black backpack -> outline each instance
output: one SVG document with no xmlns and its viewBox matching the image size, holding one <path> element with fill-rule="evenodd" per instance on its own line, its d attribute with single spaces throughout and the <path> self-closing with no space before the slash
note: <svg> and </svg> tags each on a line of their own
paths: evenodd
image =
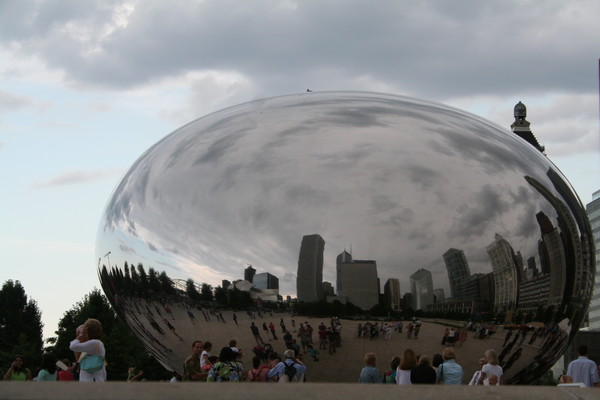
<svg viewBox="0 0 600 400">
<path fill-rule="evenodd" d="M 287 378 L 285 382 L 292 382 L 294 378 L 296 375 L 296 368 L 294 367 L 295 363 L 292 362 L 291 364 L 286 363 L 285 362 L 284 379 Z"/>
</svg>

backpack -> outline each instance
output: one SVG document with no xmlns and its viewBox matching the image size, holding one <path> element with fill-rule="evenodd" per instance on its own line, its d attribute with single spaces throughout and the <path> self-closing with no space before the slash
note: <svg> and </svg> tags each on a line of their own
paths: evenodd
<svg viewBox="0 0 600 400">
<path fill-rule="evenodd" d="M 293 363 L 287 364 L 289 363 L 283 363 L 285 364 L 284 375 L 282 376 L 283 382 L 290 382 L 294 381 L 294 378 L 297 382 L 296 371 L 297 373 L 295 366 L 294 368 L 295 363 L 291 362 Z"/>
</svg>

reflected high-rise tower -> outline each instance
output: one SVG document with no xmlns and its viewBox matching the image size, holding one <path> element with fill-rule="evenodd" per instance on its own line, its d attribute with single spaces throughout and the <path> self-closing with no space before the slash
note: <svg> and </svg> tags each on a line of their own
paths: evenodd
<svg viewBox="0 0 600 400">
<path fill-rule="evenodd" d="M 432 277 L 431 272 L 422 268 L 410 276 L 412 304 L 413 309 L 426 311 L 429 304 L 434 304 L 434 298 Z"/>
<path fill-rule="evenodd" d="M 459 284 L 469 278 L 470 274 L 469 266 L 463 250 L 451 248 L 443 254 L 444 261 L 446 266 L 450 285 L 451 295 L 455 300 L 464 299 L 465 297 L 464 293 L 459 293 Z"/>
<path fill-rule="evenodd" d="M 337 256 L 336 261 L 336 290 L 338 296 L 343 296 L 344 294 L 343 292 L 342 275 L 341 265 L 344 263 L 351 263 L 353 260 L 351 254 L 345 250 Z"/>
<path fill-rule="evenodd" d="M 298 301 L 313 302 L 323 299 L 322 286 L 323 257 L 325 242 L 319 234 L 305 235 L 302 239 L 299 255 L 297 277 L 297 295 Z"/>
<path fill-rule="evenodd" d="M 253 279 L 256 272 L 256 269 L 253 268 L 252 265 L 249 265 L 244 271 L 244 280 L 248 281 L 249 282 L 253 282 Z"/>
<path fill-rule="evenodd" d="M 551 275 L 549 292 L 548 305 L 558 306 L 561 304 L 566 278 L 565 266 L 566 262 L 562 238 L 558 230 L 546 214 L 540 211 L 536 216 L 541 232 L 541 238 L 538 243 L 538 248 L 540 252 L 540 258 L 543 266 L 543 270 Z"/>
<path fill-rule="evenodd" d="M 494 307 L 496 312 L 514 310 L 517 304 L 519 277 L 518 267 L 515 254 L 513 249 L 509 242 L 500 235 L 496 233 L 495 241 L 486 248 L 488 254 L 493 268 L 495 298 L 494 299 Z"/>
<path fill-rule="evenodd" d="M 400 309 L 400 302 L 401 298 L 400 289 L 400 284 L 399 279 L 395 278 L 389 278 L 384 285 L 384 296 L 386 304 L 385 305 L 390 307 L 391 309 L 396 311 Z"/>
</svg>

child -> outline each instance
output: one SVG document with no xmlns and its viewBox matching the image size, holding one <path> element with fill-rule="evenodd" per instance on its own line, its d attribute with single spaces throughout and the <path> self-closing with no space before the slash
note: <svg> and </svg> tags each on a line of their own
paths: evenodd
<svg viewBox="0 0 600 400">
<path fill-rule="evenodd" d="M 313 346 L 309 344 L 307 347 L 308 349 L 308 351 L 311 356 L 314 362 L 315 361 L 319 361 L 318 356 L 318 350 L 316 350 Z"/>
</svg>

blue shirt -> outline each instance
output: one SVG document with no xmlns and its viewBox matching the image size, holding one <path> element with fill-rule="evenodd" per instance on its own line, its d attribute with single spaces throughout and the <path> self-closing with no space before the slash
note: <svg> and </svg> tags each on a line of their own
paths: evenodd
<svg viewBox="0 0 600 400">
<path fill-rule="evenodd" d="M 284 361 L 280 362 L 268 372 L 267 377 L 270 380 L 276 377 L 280 380 L 284 374 L 286 365 L 290 365 L 294 362 L 294 367 L 296 370 L 296 376 L 299 377 L 306 372 L 307 367 L 305 365 L 295 362 L 289 358 Z"/>
<path fill-rule="evenodd" d="M 600 378 L 598 372 L 596 363 L 584 356 L 580 356 L 579 358 L 571 362 L 568 367 L 567 375 L 572 376 L 573 382 L 580 383 L 584 383 L 588 387 L 593 387 L 596 383 L 600 382 Z"/>
<path fill-rule="evenodd" d="M 449 385 L 458 385 L 462 384 L 463 378 L 463 370 L 461 366 L 457 364 L 455 360 L 451 359 L 446 361 L 438 367 L 437 372 L 437 383 L 442 382 Z"/>
<path fill-rule="evenodd" d="M 358 383 L 380 383 L 383 381 L 379 372 L 375 367 L 366 365 L 361 371 Z"/>
</svg>

